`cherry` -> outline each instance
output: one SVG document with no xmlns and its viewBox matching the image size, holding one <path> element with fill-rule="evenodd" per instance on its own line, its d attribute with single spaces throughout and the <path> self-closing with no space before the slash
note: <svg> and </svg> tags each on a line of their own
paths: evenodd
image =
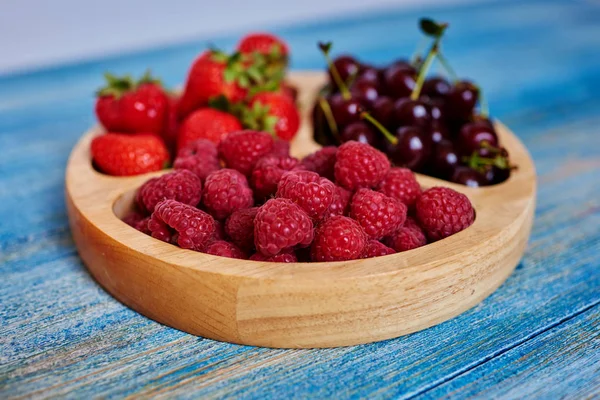
<svg viewBox="0 0 600 400">
<path fill-rule="evenodd" d="M 337 144 L 335 139 L 329 126 L 325 115 L 322 108 L 318 101 L 313 108 L 312 113 L 312 117 L 314 134 L 313 135 L 316 142 L 324 146 L 333 145 Z"/>
<path fill-rule="evenodd" d="M 391 128 L 394 122 L 394 102 L 391 98 L 384 96 L 379 96 L 375 101 L 372 106 L 372 114 L 374 118 L 387 128 Z"/>
<path fill-rule="evenodd" d="M 433 145 L 440 142 L 443 140 L 449 140 L 450 136 L 449 132 L 445 125 L 437 121 L 432 121 L 429 126 L 425 130 L 426 134 Z"/>
<path fill-rule="evenodd" d="M 380 91 L 377 83 L 371 81 L 361 77 L 359 77 L 353 84 L 350 90 L 352 97 L 356 98 L 360 100 L 366 105 L 371 105 L 379 97 Z"/>
<path fill-rule="evenodd" d="M 421 100 L 412 100 L 409 98 L 402 98 L 397 100 L 394 106 L 394 119 L 397 126 L 413 126 L 424 127 L 429 124 L 430 118 L 426 105 Z"/>
<path fill-rule="evenodd" d="M 451 181 L 457 183 L 465 185 L 469 187 L 476 187 L 485 186 L 487 183 L 485 176 L 474 170 L 466 166 L 457 166 L 452 174 Z"/>
<path fill-rule="evenodd" d="M 503 169 L 496 166 L 492 166 L 487 169 L 484 173 L 486 180 L 489 185 L 497 184 L 505 181 L 510 177 L 511 169 L 507 168 Z"/>
<path fill-rule="evenodd" d="M 460 81 L 453 86 L 448 96 L 448 103 L 450 115 L 452 118 L 466 120 L 472 115 L 479 96 L 479 89 L 472 83 L 468 81 Z"/>
<path fill-rule="evenodd" d="M 376 67 L 369 65 L 361 65 L 358 75 L 357 80 L 363 80 L 371 82 L 375 84 L 379 85 L 380 81 L 380 71 Z"/>
<path fill-rule="evenodd" d="M 451 141 L 447 140 L 442 140 L 434 146 L 432 155 L 429 164 L 429 171 L 434 175 L 446 179 L 450 178 L 455 168 L 459 162 L 459 157 Z"/>
<path fill-rule="evenodd" d="M 401 64 L 396 64 L 391 66 L 384 71 L 383 78 L 384 84 L 388 95 L 395 98 L 406 97 L 410 95 L 415 87 L 416 79 L 416 74 L 413 69 L 410 69 Z"/>
<path fill-rule="evenodd" d="M 465 124 L 461 129 L 458 136 L 458 145 L 462 154 L 466 156 L 470 155 L 481 147 L 482 143 L 486 141 L 489 146 L 497 146 L 498 140 L 495 130 L 490 126 L 489 122 L 483 121 L 477 121 Z"/>
<path fill-rule="evenodd" d="M 371 146 L 376 147 L 379 142 L 377 135 L 374 131 L 371 126 L 366 123 L 362 121 L 358 121 L 350 124 L 343 129 L 341 133 L 341 138 L 342 142 L 344 142 L 352 140 L 371 145 Z"/>
<path fill-rule="evenodd" d="M 399 127 L 396 132 L 397 144 L 393 145 L 387 141 L 385 149 L 391 161 L 397 165 L 406 167 L 415 170 L 419 170 L 426 164 L 430 151 L 430 146 L 420 128 L 411 126 Z"/>
<path fill-rule="evenodd" d="M 452 88 L 450 84 L 445 78 L 441 77 L 432 77 L 425 80 L 421 93 L 431 98 L 445 98 L 450 92 Z"/>
<path fill-rule="evenodd" d="M 359 99 L 353 97 L 349 99 L 345 99 L 342 94 L 337 93 L 330 96 L 329 101 L 328 99 L 331 108 L 332 114 L 337 124 L 340 129 L 353 122 L 360 120 L 360 112 L 362 105 Z"/>
<path fill-rule="evenodd" d="M 411 63 L 411 62 L 405 59 L 398 59 L 390 64 L 389 68 L 393 67 L 397 67 L 408 71 L 415 75 L 416 75 L 418 71 L 417 70 Z"/>
<path fill-rule="evenodd" d="M 446 121 L 446 103 L 443 99 L 439 98 L 432 98 L 423 96 L 425 97 L 421 97 L 421 100 L 426 106 L 431 119 L 437 121 Z"/>
<path fill-rule="evenodd" d="M 343 82 L 348 83 L 351 77 L 353 77 L 358 73 L 360 65 L 352 56 L 348 55 L 342 55 L 333 60 L 333 65 L 338 71 L 339 75 Z M 329 75 L 330 81 L 333 87 L 337 88 L 337 84 L 330 70 Z"/>
</svg>

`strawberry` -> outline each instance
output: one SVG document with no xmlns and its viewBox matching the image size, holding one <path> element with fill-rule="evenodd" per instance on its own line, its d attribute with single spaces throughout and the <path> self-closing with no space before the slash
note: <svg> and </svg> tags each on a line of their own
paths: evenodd
<svg viewBox="0 0 600 400">
<path fill-rule="evenodd" d="M 245 126 L 251 129 L 267 131 L 274 134 L 281 139 L 289 141 L 293 138 L 299 129 L 300 121 L 299 113 L 294 103 L 287 94 L 272 92 L 263 92 L 253 97 L 248 108 L 242 113 L 242 121 Z"/>
<path fill-rule="evenodd" d="M 169 107 L 167 121 L 165 128 L 163 132 L 162 137 L 169 150 L 174 150 L 177 141 L 179 126 L 179 122 L 177 114 L 178 105 L 179 101 L 179 96 L 170 92 L 169 99 Z"/>
<path fill-rule="evenodd" d="M 155 79 L 147 72 L 141 79 L 136 82 L 129 76 L 117 77 L 109 73 L 104 74 L 108 85 L 98 90 L 95 110 L 98 119 L 107 131 L 130 133 L 143 132 L 148 133 L 161 134 L 165 129 L 168 117 L 169 100 L 159 81 Z"/>
<path fill-rule="evenodd" d="M 233 131 L 242 130 L 242 125 L 236 117 L 228 113 L 210 108 L 202 108 L 193 112 L 184 120 L 179 129 L 177 144 L 178 150 L 198 139 L 206 139 L 218 144 L 223 136 Z"/>
<path fill-rule="evenodd" d="M 289 52 L 286 43 L 281 39 L 271 34 L 265 33 L 254 33 L 245 36 L 239 43 L 237 48 L 241 53 L 248 54 L 255 52 L 275 58 L 286 59 Z"/>
<path fill-rule="evenodd" d="M 103 135 L 95 137 L 91 144 L 91 152 L 93 160 L 98 169 L 110 175 L 121 176 L 136 175 L 159 170 L 166 166 L 169 160 L 169 154 L 162 140 L 156 135 L 149 133 L 143 133 L 131 135 L 118 133 L 108 133 Z"/>
</svg>

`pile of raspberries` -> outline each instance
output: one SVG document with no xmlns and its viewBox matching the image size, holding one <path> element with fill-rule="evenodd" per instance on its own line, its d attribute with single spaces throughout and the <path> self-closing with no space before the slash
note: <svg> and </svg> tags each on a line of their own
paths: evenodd
<svg viewBox="0 0 600 400">
<path fill-rule="evenodd" d="M 217 146 L 208 140 L 200 139 L 181 149 L 174 163 L 174 171 L 146 181 L 136 193 L 135 210 L 123 219 L 126 223 L 155 238 L 187 249 L 224 257 L 276 262 L 310 262 L 341 261 L 382 256 L 416 248 L 452 235 L 470 226 L 474 220 L 474 209 L 466 196 L 449 188 L 435 187 L 423 191 L 410 169 L 392 167 L 386 155 L 367 144 L 351 141 L 337 147 L 325 147 L 301 160 L 289 156 L 289 144 L 263 132 L 245 130 L 230 133 Z"/>
</svg>

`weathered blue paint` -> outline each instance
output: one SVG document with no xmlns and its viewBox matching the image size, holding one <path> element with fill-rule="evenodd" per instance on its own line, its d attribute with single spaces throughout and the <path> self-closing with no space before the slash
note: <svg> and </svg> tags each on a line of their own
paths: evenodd
<svg viewBox="0 0 600 400">
<path fill-rule="evenodd" d="M 532 153 L 539 175 L 538 205 L 530 246 L 517 270 L 497 292 L 474 309 L 446 323 L 409 336 L 370 345 L 324 350 L 273 350 L 225 344 L 195 337 L 157 324 L 122 306 L 95 284 L 81 264 L 70 238 L 64 206 L 63 175 L 69 151 L 83 131 L 93 123 L 92 94 L 104 70 L 139 73 L 150 66 L 172 86 L 184 80 L 186 66 L 205 45 L 199 42 L 0 78 L 0 393 L 0 398 L 24 396 L 122 397 L 127 395 L 241 397 L 388 398 L 433 397 L 582 397 L 600 395 L 599 323 L 600 319 L 600 94 L 600 5 L 587 1 L 510 0 L 501 2 L 407 11 L 395 10 L 276 30 L 293 46 L 294 68 L 320 68 L 323 62 L 315 49 L 316 40 L 333 39 L 338 51 L 348 51 L 375 62 L 391 61 L 398 54 L 411 54 L 416 41 L 415 18 L 426 14 L 451 22 L 445 50 L 458 72 L 483 84 L 493 112 L 519 134 Z M 237 33 L 211 42 L 228 47 L 233 46 Z"/>
</svg>

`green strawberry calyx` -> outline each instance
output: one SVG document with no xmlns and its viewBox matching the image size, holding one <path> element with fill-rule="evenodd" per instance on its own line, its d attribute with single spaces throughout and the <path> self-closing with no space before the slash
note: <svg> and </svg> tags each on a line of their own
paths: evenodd
<svg viewBox="0 0 600 400">
<path fill-rule="evenodd" d="M 129 92 L 134 91 L 140 86 L 144 84 L 154 84 L 162 87 L 162 84 L 160 80 L 152 75 L 151 71 L 148 68 L 139 80 L 134 80 L 130 74 L 128 74 L 121 76 L 117 76 L 109 72 L 105 72 L 104 75 L 106 81 L 106 85 L 97 90 L 96 94 L 98 97 L 107 96 L 111 96 L 117 99 Z"/>
</svg>

